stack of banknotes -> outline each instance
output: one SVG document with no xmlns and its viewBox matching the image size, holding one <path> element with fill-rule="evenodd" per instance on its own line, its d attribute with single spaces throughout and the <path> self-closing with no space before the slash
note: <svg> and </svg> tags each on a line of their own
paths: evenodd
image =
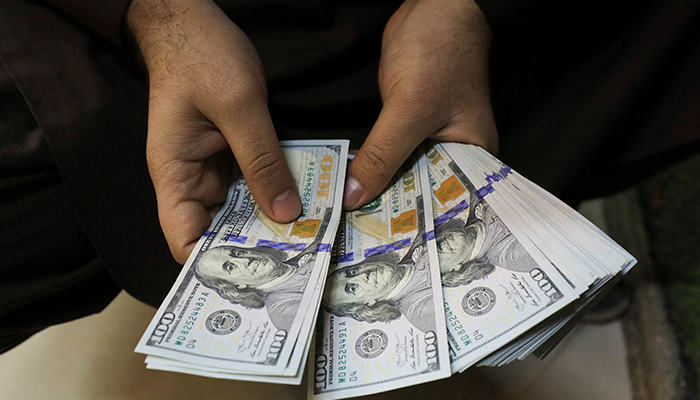
<svg viewBox="0 0 700 400">
<path fill-rule="evenodd" d="M 474 365 L 498 366 L 533 354 L 544 357 L 574 325 L 583 313 L 636 263 L 634 258 L 581 215 L 477 146 L 449 143 L 428 142 L 411 156 L 382 195 L 357 211 L 343 212 L 341 205 L 348 155 L 348 141 L 283 141 L 284 153 L 298 187 L 303 207 L 302 216 L 291 224 L 278 224 L 266 217 L 253 200 L 242 177 L 231 186 L 226 203 L 195 248 L 174 285 L 135 349 L 146 355 L 147 368 L 219 378 L 300 385 L 308 363 L 309 398 L 334 399 L 371 394 L 444 378 Z"/>
</svg>

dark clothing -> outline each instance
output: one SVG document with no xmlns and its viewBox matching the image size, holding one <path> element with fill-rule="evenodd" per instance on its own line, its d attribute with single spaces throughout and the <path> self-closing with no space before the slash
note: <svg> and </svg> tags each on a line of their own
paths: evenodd
<svg viewBox="0 0 700 400">
<path fill-rule="evenodd" d="M 0 66 L 0 140 L 3 144 L 0 162 L 0 224 L 3 228 L 0 238 L 0 314 L 3 322 L 0 326 L 0 352 L 16 344 L 6 340 L 16 335 L 27 336 L 41 328 L 101 310 L 119 290 L 105 269 L 79 222 L 48 145 L 30 110 L 23 101 L 21 94 L 4 68 Z"/>
<path fill-rule="evenodd" d="M 136 298 L 157 305 L 168 291 L 180 268 L 172 259 L 158 225 L 154 192 L 148 176 L 145 160 L 147 93 L 142 76 L 132 59 L 111 44 L 88 33 L 44 6 L 21 1 L 8 0 L 0 3 L 0 59 L 2 63 L 2 120 L 0 124 L 0 194 L 2 232 L 0 236 L 0 310 L 2 343 L 13 332 L 19 335 L 102 310 L 123 286 Z"/>
<path fill-rule="evenodd" d="M 569 202 L 605 195 L 628 186 L 646 175 L 699 150 L 700 122 L 700 3 L 692 0 L 599 1 L 573 4 L 569 2 L 505 0 L 512 8 L 490 9 L 499 2 L 480 1 L 487 17 L 491 14 L 494 36 L 491 61 L 491 83 L 494 112 L 502 141 L 500 157 L 517 171 Z M 525 7 L 525 3 L 538 3 L 534 9 Z"/>
<path fill-rule="evenodd" d="M 15 343 L 46 326 L 101 310 L 121 288 L 154 307 L 163 299 L 181 269 L 170 255 L 157 220 L 155 197 L 145 164 L 147 85 L 133 53 L 119 48 L 123 14 L 130 0 L 52 0 L 47 3 L 7 0 L 0 3 L 0 224 L 0 317 L 5 323 L 0 333 L 0 346 Z M 501 140 L 501 159 L 530 179 L 570 201 L 601 195 L 627 184 L 647 170 L 674 160 L 700 138 L 700 4 L 693 0 L 594 3 L 546 2 L 481 0 L 481 5 L 494 33 L 491 67 L 493 105 Z M 220 3 L 258 48 L 268 78 L 269 108 L 280 138 L 350 138 L 354 147 L 359 147 L 382 108 L 376 81 L 383 26 L 401 1 L 338 1 L 239 0 Z"/>
</svg>

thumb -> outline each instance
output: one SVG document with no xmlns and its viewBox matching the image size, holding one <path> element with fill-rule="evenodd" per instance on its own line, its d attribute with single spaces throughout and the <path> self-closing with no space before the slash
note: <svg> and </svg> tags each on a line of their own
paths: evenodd
<svg viewBox="0 0 700 400">
<path fill-rule="evenodd" d="M 229 113 L 224 117 L 213 121 L 220 129 L 232 150 L 250 191 L 259 206 L 266 215 L 277 222 L 284 223 L 290 222 L 298 217 L 301 212 L 301 203 L 296 186 L 276 135 L 267 106 L 263 96 L 249 96 L 247 100 L 227 109 L 239 111 Z"/>
<path fill-rule="evenodd" d="M 343 205 L 345 209 L 352 210 L 358 208 L 375 198 L 382 192 L 406 159 L 424 139 L 440 128 L 434 119 L 427 119 L 419 113 L 410 111 L 410 107 L 397 107 L 386 101 L 385 105 L 369 135 L 349 166 L 344 195 Z"/>
</svg>

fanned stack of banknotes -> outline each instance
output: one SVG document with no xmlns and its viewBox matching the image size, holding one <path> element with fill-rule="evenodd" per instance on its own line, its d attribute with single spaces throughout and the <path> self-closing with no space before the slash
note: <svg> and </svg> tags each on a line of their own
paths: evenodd
<svg viewBox="0 0 700 400">
<path fill-rule="evenodd" d="M 556 345 L 588 307 L 636 263 L 634 258 L 581 215 L 477 146 L 450 143 L 428 142 L 411 156 L 382 195 L 357 211 L 343 212 L 341 206 L 348 156 L 348 141 L 283 141 L 284 152 L 299 189 L 303 207 L 302 216 L 291 224 L 278 224 L 266 217 L 253 200 L 242 177 L 231 186 L 226 203 L 195 248 L 174 285 L 135 349 L 147 355 L 147 368 L 219 378 L 300 385 L 308 362 L 309 399 L 336 399 L 371 394 L 448 377 L 473 365 L 498 366 L 534 354 L 542 357 Z"/>
</svg>

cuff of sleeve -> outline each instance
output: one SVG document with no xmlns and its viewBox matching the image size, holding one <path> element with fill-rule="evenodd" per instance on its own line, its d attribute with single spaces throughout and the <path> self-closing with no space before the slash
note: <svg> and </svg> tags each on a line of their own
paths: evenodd
<svg viewBox="0 0 700 400">
<path fill-rule="evenodd" d="M 93 0 L 89 1 L 79 0 L 48 0 L 47 2 L 52 6 L 92 31 L 116 45 L 121 47 L 124 45 L 122 35 L 122 25 L 128 5 L 130 4 L 131 0 Z"/>
</svg>

